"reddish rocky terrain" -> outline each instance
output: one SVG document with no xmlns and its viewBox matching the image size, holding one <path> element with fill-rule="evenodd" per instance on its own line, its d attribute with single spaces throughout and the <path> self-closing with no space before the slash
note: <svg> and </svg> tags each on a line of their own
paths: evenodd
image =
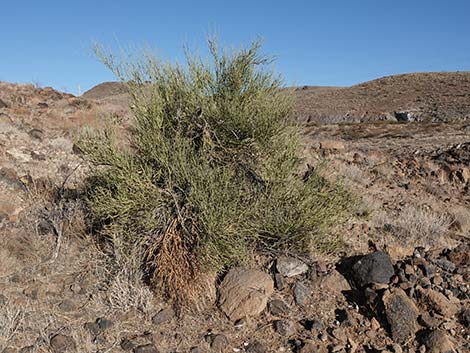
<svg viewBox="0 0 470 353">
<path fill-rule="evenodd" d="M 384 78 L 348 88 L 292 88 L 296 104 L 296 117 L 305 121 L 305 163 L 314 166 L 327 163 L 323 173 L 329 178 L 341 179 L 362 202 L 347 224 L 331 231 L 342 240 L 338 251 L 330 254 L 313 254 L 299 258 L 287 253 L 257 258 L 250 266 L 232 269 L 214 282 L 209 300 L 197 310 L 177 313 L 140 281 L 140 276 L 124 266 L 110 273 L 106 258 L 90 239 L 79 202 L 70 198 L 62 202 L 56 193 L 72 193 L 87 174 L 87 168 L 72 141 L 77 131 L 85 126 L 97 127 L 110 119 L 126 128 L 130 120 L 126 93 L 121 84 L 101 84 L 80 97 L 26 85 L 0 83 L 0 322 L 0 352 L 206 352 L 437 352 L 470 352 L 470 73 L 465 73 L 403 75 Z"/>
</svg>

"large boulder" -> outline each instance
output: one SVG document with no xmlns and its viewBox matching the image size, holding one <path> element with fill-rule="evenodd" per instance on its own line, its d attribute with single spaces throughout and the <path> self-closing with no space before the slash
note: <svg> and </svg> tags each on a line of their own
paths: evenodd
<svg viewBox="0 0 470 353">
<path fill-rule="evenodd" d="M 238 267 L 230 270 L 225 277 L 220 286 L 219 291 L 219 307 L 231 320 L 235 321 L 244 317 L 258 315 L 264 310 L 270 297 L 274 290 L 274 285 L 273 281 L 269 275 L 262 271 Z"/>
</svg>

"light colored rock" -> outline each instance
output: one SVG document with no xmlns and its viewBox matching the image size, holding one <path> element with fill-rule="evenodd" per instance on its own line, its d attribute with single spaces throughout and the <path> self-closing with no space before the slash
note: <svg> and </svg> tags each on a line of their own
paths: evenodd
<svg viewBox="0 0 470 353">
<path fill-rule="evenodd" d="M 302 261 L 293 257 L 282 256 L 277 259 L 276 268 L 279 273 L 285 277 L 291 277 L 299 275 L 308 272 L 308 265 Z"/>
<path fill-rule="evenodd" d="M 241 267 L 237 267 L 230 270 L 225 277 L 220 286 L 219 291 L 219 307 L 231 320 L 235 321 L 247 316 L 254 316 L 259 314 L 265 309 L 268 300 L 274 289 L 273 279 L 266 273 L 258 270 L 246 269 Z"/>
<path fill-rule="evenodd" d="M 337 271 L 333 270 L 331 273 L 323 277 L 320 282 L 321 287 L 325 292 L 333 294 L 337 296 L 342 296 L 343 294 L 342 292 L 351 290 L 351 287 L 346 279 Z"/>
</svg>

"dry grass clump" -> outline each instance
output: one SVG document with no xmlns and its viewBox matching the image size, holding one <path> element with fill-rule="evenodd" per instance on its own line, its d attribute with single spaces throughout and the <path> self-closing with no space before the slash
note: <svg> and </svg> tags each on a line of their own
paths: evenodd
<svg viewBox="0 0 470 353">
<path fill-rule="evenodd" d="M 150 282 L 178 304 L 193 302 L 206 285 L 208 272 L 216 272 L 238 263 L 246 262 L 254 251 L 290 251 L 331 250 L 335 245 L 327 235 L 330 228 L 344 218 L 351 204 L 349 194 L 338 185 L 325 179 L 315 169 L 303 176 L 300 155 L 300 129 L 289 118 L 291 107 L 289 98 L 281 92 L 282 81 L 265 68 L 270 59 L 259 54 L 259 43 L 237 52 L 221 52 L 214 42 L 209 42 L 212 63 L 188 55 L 185 66 L 163 63 L 148 55 L 138 61 L 120 63 L 111 55 L 105 55 L 98 49 L 101 59 L 122 80 L 128 83 L 135 120 L 128 139 L 116 138 L 116 127 L 110 126 L 102 130 L 85 132 L 77 143 L 94 171 L 87 183 L 87 198 L 95 230 L 102 240 L 109 241 L 117 252 L 125 254 L 136 248 L 145 250 L 142 262 L 144 272 Z"/>
<path fill-rule="evenodd" d="M 141 280 L 141 273 L 136 273 L 131 267 L 124 267 L 116 274 L 114 274 L 107 288 L 107 303 L 110 308 L 122 312 L 127 312 L 131 310 L 136 310 L 144 314 L 148 314 L 151 313 L 153 308 L 151 300 L 152 296 L 150 290 Z"/>
<path fill-rule="evenodd" d="M 3 351 L 8 345 L 13 338 L 18 334 L 18 330 L 20 326 L 23 319 L 24 314 L 22 310 L 17 308 L 6 306 L 0 305 L 0 350 Z"/>
<path fill-rule="evenodd" d="M 408 205 L 402 210 L 396 218 L 392 218 L 391 216 L 384 213 L 379 213 L 374 216 L 374 223 L 379 226 L 390 232 L 399 240 L 404 243 L 417 244 L 428 246 L 436 245 L 449 231 L 454 221 L 452 217 L 443 213 L 438 213 L 427 208 Z"/>
</svg>

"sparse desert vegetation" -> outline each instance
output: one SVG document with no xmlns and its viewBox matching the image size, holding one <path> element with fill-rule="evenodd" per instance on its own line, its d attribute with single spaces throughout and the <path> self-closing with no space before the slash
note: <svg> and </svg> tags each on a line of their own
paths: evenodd
<svg viewBox="0 0 470 353">
<path fill-rule="evenodd" d="M 92 166 L 94 174 L 87 181 L 87 198 L 96 231 L 101 237 L 112 242 L 114 251 L 124 256 L 136 248 L 141 249 L 142 261 L 154 285 L 178 303 L 192 300 L 204 291 L 207 272 L 219 272 L 232 266 L 245 263 L 257 252 L 284 251 L 301 254 L 314 250 L 328 250 L 334 248 L 336 238 L 330 234 L 331 229 L 345 219 L 353 201 L 345 188 L 322 177 L 316 169 L 303 170 L 300 152 L 300 128 L 290 117 L 290 103 L 287 96 L 281 93 L 281 80 L 265 68 L 270 59 L 261 56 L 258 42 L 246 49 L 231 53 L 219 50 L 214 42 L 208 42 L 213 61 L 207 65 L 201 58 L 189 57 L 185 67 L 162 63 L 146 56 L 144 63 L 115 63 L 111 55 L 101 55 L 103 61 L 124 81 L 129 83 L 135 122 L 128 142 L 118 141 L 112 126 L 102 131 L 83 133 L 77 144 Z"/>
<path fill-rule="evenodd" d="M 239 51 L 223 52 L 213 46 L 211 63 L 194 56 L 184 65 L 165 64 L 147 56 L 143 62 L 120 62 L 105 53 L 102 58 L 123 82 L 101 84 L 79 98 L 46 88 L 0 82 L 0 352 L 134 352 L 366 352 L 468 352 L 469 296 L 470 133 L 465 100 L 468 73 L 413 74 L 382 79 L 345 89 L 327 88 L 284 89 L 256 45 Z M 393 113 L 415 109 L 415 98 L 423 102 L 423 112 L 432 112 L 434 122 L 424 119 L 411 122 L 377 121 Z M 362 117 L 342 114 L 351 104 L 369 111 Z M 320 114 L 304 125 L 298 122 L 299 112 Z M 398 87 L 413 90 L 413 81 L 420 86 L 408 98 Z M 384 100 L 373 91 L 378 87 L 388 98 Z"/>
</svg>

